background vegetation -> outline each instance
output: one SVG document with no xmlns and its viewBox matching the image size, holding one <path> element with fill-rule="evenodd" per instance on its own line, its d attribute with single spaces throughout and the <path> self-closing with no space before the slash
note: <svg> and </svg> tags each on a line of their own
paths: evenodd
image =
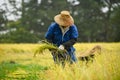
<svg viewBox="0 0 120 80">
<path fill-rule="evenodd" d="M 59 14 L 61 10 L 69 10 L 75 21 L 76 26 L 78 27 L 79 35 L 78 41 L 81 42 L 119 42 L 120 40 L 120 15 L 120 0 L 3 0 L 0 5 L 0 43 L 35 43 L 39 41 L 40 40 L 44 39 L 44 35 L 47 30 L 48 26 L 54 21 L 53 19 L 55 15 Z M 9 18 L 10 16 L 14 16 L 14 19 Z"/>
</svg>

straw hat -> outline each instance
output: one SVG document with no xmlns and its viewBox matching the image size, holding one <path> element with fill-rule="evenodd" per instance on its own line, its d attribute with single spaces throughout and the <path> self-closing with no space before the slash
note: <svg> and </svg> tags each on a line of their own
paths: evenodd
<svg viewBox="0 0 120 80">
<path fill-rule="evenodd" d="M 62 12 L 54 17 L 55 22 L 62 26 L 70 26 L 74 24 L 74 21 L 72 17 L 69 12 L 70 11 L 60 11 Z"/>
</svg>

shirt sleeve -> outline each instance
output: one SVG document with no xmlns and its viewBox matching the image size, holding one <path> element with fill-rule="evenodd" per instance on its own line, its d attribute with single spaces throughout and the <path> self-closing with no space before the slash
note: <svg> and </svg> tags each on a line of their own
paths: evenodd
<svg viewBox="0 0 120 80">
<path fill-rule="evenodd" d="M 77 38 L 73 38 L 75 39 L 72 39 L 64 43 L 63 42 L 63 46 L 64 46 L 66 50 L 70 48 L 72 46 L 77 42 Z"/>
<path fill-rule="evenodd" d="M 52 43 L 53 36 L 54 24 L 52 23 L 49 27 L 45 35 L 45 37 L 47 40 L 47 41 Z"/>
<path fill-rule="evenodd" d="M 78 30 L 76 26 L 74 24 L 71 28 L 71 39 L 78 38 Z"/>
</svg>

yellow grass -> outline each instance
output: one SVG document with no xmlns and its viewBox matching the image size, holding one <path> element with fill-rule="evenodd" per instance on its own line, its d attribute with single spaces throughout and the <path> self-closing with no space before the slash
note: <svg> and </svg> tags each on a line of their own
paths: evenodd
<svg viewBox="0 0 120 80">
<path fill-rule="evenodd" d="M 16 64 L 23 65 L 21 66 L 26 66 L 30 65 L 34 67 L 32 69 L 31 67 L 29 72 L 26 68 L 20 67 L 18 66 L 15 70 L 11 72 L 6 70 L 4 70 L 1 74 L 2 69 L 5 69 L 3 66 L 0 72 L 0 75 L 5 72 L 5 77 L 1 76 L 0 76 L 0 80 L 2 79 L 5 80 L 13 80 L 21 77 L 21 79 L 23 78 L 24 80 L 120 80 L 120 61 L 119 63 L 120 57 L 120 43 L 78 43 L 73 46 L 76 48 L 76 55 L 78 55 L 81 53 L 87 51 L 85 50 L 89 50 L 96 45 L 100 45 L 102 48 L 102 54 L 96 56 L 94 62 L 92 63 L 88 63 L 87 66 L 84 62 L 80 61 L 79 61 L 75 64 L 71 65 L 67 64 L 64 69 L 61 66 L 55 65 L 51 55 L 49 51 L 47 50 L 42 53 L 44 54 L 37 54 L 37 55 L 34 59 L 34 56 L 33 58 L 35 50 L 39 47 L 40 44 L 0 44 L 0 64 L 4 63 L 5 62 L 10 62 Z M 40 72 L 39 68 L 36 72 L 35 66 L 37 66 L 40 65 L 48 68 L 45 70 L 41 70 Z M 19 75 L 19 74 L 23 74 L 24 75 Z M 14 79 L 9 79 L 9 78 L 13 78 Z M 29 68 L 28 66 L 27 68 Z M 34 77 L 31 77 L 32 76 Z M 28 78 L 29 76 L 29 79 Z"/>
</svg>

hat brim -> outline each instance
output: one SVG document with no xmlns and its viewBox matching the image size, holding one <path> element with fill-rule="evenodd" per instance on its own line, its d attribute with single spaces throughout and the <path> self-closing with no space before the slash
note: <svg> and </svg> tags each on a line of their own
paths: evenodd
<svg viewBox="0 0 120 80">
<path fill-rule="evenodd" d="M 55 16 L 54 19 L 57 24 L 64 26 L 70 26 L 74 24 L 74 21 L 71 15 L 68 21 L 65 21 L 62 19 L 60 14 L 59 14 Z"/>
</svg>

